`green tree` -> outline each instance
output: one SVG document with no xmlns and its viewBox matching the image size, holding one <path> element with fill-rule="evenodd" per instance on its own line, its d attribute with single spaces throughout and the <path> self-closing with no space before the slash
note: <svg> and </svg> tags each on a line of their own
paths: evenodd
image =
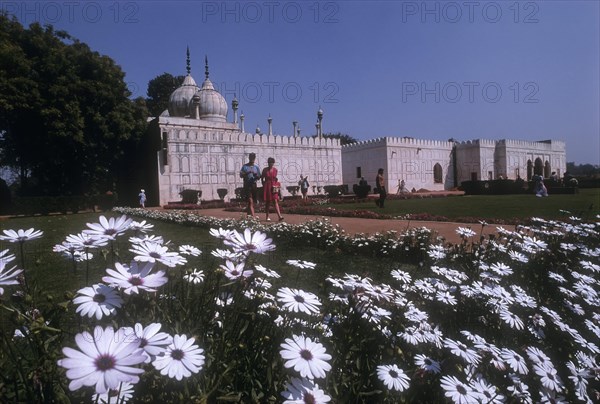
<svg viewBox="0 0 600 404">
<path fill-rule="evenodd" d="M 93 51 L 86 45 L 62 31 L 55 31 L 51 25 L 43 27 L 36 23 L 25 28 L 15 19 L 0 13 L 0 165 L 17 168 L 20 174 L 21 193 L 27 195 L 52 195 L 103 192 L 117 181 L 128 143 L 136 143 L 145 129 L 146 108 L 143 102 L 130 100 L 123 72 L 112 59 Z"/>
<path fill-rule="evenodd" d="M 600 175 L 600 166 L 589 164 L 580 164 L 578 165 L 573 162 L 567 162 L 567 170 L 571 175 L 582 176 L 595 176 Z"/>
<path fill-rule="evenodd" d="M 159 116 L 163 111 L 167 109 L 170 95 L 176 89 L 181 85 L 184 79 L 184 76 L 174 76 L 168 73 L 164 73 L 149 81 L 147 92 L 148 97 L 146 100 L 148 110 L 151 116 Z"/>
<path fill-rule="evenodd" d="M 322 136 L 327 139 L 339 139 L 341 146 L 349 144 L 356 143 L 359 141 L 349 135 L 345 134 L 340 133 L 342 132 L 338 132 L 336 133 L 324 133 Z M 316 135 L 311 136 L 316 138 Z"/>
</svg>

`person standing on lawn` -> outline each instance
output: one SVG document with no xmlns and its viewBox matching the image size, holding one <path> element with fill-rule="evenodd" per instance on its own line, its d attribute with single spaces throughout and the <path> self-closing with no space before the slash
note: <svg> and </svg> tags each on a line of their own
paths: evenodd
<svg viewBox="0 0 600 404">
<path fill-rule="evenodd" d="M 378 207 L 383 208 L 384 208 L 384 203 L 387 196 L 387 192 L 386 192 L 383 173 L 384 173 L 384 169 L 381 167 L 378 171 L 375 182 L 375 186 L 376 192 L 380 193 L 379 194 L 379 198 L 375 202 Z"/>
</svg>

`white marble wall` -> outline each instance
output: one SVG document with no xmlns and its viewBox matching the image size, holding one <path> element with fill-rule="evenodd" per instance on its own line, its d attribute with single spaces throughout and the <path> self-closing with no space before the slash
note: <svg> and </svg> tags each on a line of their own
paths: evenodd
<svg viewBox="0 0 600 404">
<path fill-rule="evenodd" d="M 244 163 L 248 161 L 248 154 L 254 152 L 257 156 L 257 164 L 262 168 L 267 166 L 267 159 L 271 157 L 275 158 L 284 195 L 289 195 L 284 187 L 296 185 L 301 174 L 308 175 L 311 186 L 338 185 L 342 183 L 341 155 L 339 141 L 301 137 L 272 136 L 243 133 L 233 124 L 207 122 L 183 118 L 161 117 L 159 123 L 163 146 L 167 148 L 167 162 L 164 161 L 162 152 L 158 153 L 157 161 L 159 176 L 160 204 L 164 205 L 170 201 L 180 201 L 179 193 L 184 189 L 202 190 L 202 200 L 218 200 L 217 188 L 228 188 L 227 200 L 235 196 L 235 189 L 243 185 L 238 171 Z"/>
</svg>

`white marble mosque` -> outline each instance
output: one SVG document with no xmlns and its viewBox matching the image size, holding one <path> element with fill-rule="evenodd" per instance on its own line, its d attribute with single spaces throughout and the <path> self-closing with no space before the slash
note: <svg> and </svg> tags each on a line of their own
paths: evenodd
<svg viewBox="0 0 600 404">
<path fill-rule="evenodd" d="M 182 84 L 171 94 L 168 108 L 158 117 L 149 119 L 149 131 L 155 157 L 146 176 L 149 200 L 161 205 L 180 200 L 179 193 L 185 189 L 202 190 L 202 200 L 219 200 L 217 188 L 228 189 L 226 200 L 235 197 L 235 189 L 243 186 L 238 172 L 251 152 L 256 153 L 258 166 L 264 167 L 269 157 L 275 157 L 282 188 L 297 185 L 300 175 L 308 175 L 311 186 L 348 185 L 349 189 L 363 177 L 372 185 L 378 168 L 383 168 L 389 190 L 394 192 L 399 181 L 404 180 L 408 189 L 447 190 L 457 187 L 462 181 L 473 180 L 531 178 L 534 173 L 548 177 L 554 171 L 561 177 L 566 169 L 566 146 L 564 141 L 550 140 L 537 141 L 501 140 L 438 141 L 405 137 L 378 137 L 341 147 L 339 141 L 322 137 L 324 112 L 319 108 L 317 115 L 316 136 L 301 136 L 298 122 L 294 122 L 292 135 L 273 134 L 272 117 L 268 116 L 266 133 L 257 127 L 253 134 L 245 131 L 243 114 L 238 116 L 239 101 L 235 98 L 231 101 L 231 117 L 228 121 L 228 104 L 209 79 L 208 60 L 205 69 L 205 78 L 200 88 L 191 76 L 188 59 L 187 74 Z M 314 193 L 311 187 L 309 195 Z"/>
</svg>

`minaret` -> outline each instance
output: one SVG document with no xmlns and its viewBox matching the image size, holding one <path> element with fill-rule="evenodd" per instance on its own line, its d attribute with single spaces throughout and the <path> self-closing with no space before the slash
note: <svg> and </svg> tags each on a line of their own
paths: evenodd
<svg viewBox="0 0 600 404">
<path fill-rule="evenodd" d="M 267 120 L 268 122 L 268 135 L 271 136 L 273 135 L 272 128 L 272 120 L 273 120 L 270 114 Z"/>
<path fill-rule="evenodd" d="M 298 123 L 297 127 L 297 131 L 298 137 L 300 137 L 301 129 L 300 130 L 300 126 Z"/>
<path fill-rule="evenodd" d="M 239 103 L 236 97 L 236 95 L 234 92 L 234 97 L 232 101 L 233 119 L 233 123 L 235 124 L 239 123 L 238 122 L 237 112 Z"/>
<path fill-rule="evenodd" d="M 318 128 L 317 132 L 318 138 L 322 138 L 322 123 L 323 115 L 323 111 L 320 106 L 319 109 L 317 113 L 318 123 Z"/>
<path fill-rule="evenodd" d="M 245 133 L 244 122 L 245 116 L 242 110 L 240 117 L 241 132 L 244 133 Z"/>
<path fill-rule="evenodd" d="M 292 122 L 293 126 L 293 137 L 298 137 L 297 127 L 298 123 L 297 121 L 294 121 Z"/>
<path fill-rule="evenodd" d="M 200 97 L 196 92 L 192 98 L 192 102 L 194 110 L 194 119 L 199 120 L 200 118 L 199 113 Z"/>
<path fill-rule="evenodd" d="M 209 76 L 208 59 L 206 54 L 205 56 L 205 79 L 208 80 Z"/>
<path fill-rule="evenodd" d="M 190 55 L 189 46 L 187 46 L 186 55 L 186 67 L 187 75 L 190 75 L 191 71 L 190 59 Z"/>
</svg>

